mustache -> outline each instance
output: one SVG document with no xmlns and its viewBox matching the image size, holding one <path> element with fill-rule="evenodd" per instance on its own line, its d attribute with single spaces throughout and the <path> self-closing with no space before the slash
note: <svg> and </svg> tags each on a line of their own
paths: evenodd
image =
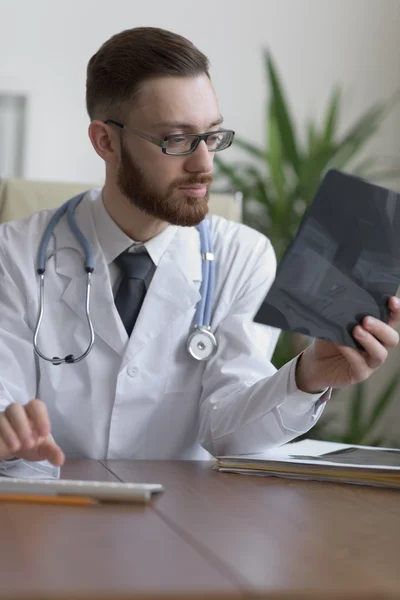
<svg viewBox="0 0 400 600">
<path fill-rule="evenodd" d="M 191 185 L 211 185 L 214 179 L 210 173 L 206 175 L 194 175 L 184 179 L 176 180 L 173 184 L 173 189 L 181 187 L 188 187 Z"/>
</svg>

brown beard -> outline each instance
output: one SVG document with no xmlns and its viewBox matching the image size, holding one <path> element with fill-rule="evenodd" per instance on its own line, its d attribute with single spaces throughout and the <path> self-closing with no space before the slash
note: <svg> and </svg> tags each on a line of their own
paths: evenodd
<svg viewBox="0 0 400 600">
<path fill-rule="evenodd" d="M 155 192 L 154 187 L 146 178 L 142 170 L 134 162 L 125 146 L 121 142 L 121 162 L 118 169 L 117 178 L 117 184 L 124 195 L 134 206 L 147 214 L 173 225 L 184 226 L 196 226 L 204 219 L 208 211 L 208 202 L 209 192 L 202 198 L 183 196 L 182 191 L 177 188 L 198 184 L 210 185 L 214 179 L 211 174 L 189 176 L 185 179 L 175 180 L 169 187 L 164 196 Z"/>
</svg>

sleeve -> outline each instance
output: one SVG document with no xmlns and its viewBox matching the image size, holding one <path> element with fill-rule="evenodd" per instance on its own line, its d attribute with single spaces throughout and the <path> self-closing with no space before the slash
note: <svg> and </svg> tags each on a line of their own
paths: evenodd
<svg viewBox="0 0 400 600">
<path fill-rule="evenodd" d="M 219 343 L 218 353 L 208 362 L 204 372 L 200 414 L 200 442 L 206 450 L 215 456 L 261 452 L 289 441 L 309 430 L 317 422 L 330 395 L 330 389 L 318 395 L 303 392 L 297 388 L 295 377 L 297 357 L 277 371 L 270 361 L 280 332 L 276 329 L 255 323 L 253 319 L 275 276 L 276 262 L 275 253 L 269 241 L 263 237 L 255 249 L 250 274 L 241 286 L 225 317 L 215 332 Z"/>
<path fill-rule="evenodd" d="M 37 369 L 33 346 L 33 333 L 27 321 L 27 303 L 17 285 L 4 266 L 5 261 L 2 257 L 0 263 L 0 412 L 2 412 L 13 402 L 24 404 L 36 397 L 37 387 Z M 30 462 L 18 459 L 16 460 L 0 461 L 0 476 L 50 478 L 59 476 L 59 468 L 52 465 L 47 461 Z"/>
</svg>

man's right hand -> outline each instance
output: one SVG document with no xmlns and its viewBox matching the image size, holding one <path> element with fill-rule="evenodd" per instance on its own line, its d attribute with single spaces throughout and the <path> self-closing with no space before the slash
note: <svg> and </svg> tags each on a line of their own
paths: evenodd
<svg viewBox="0 0 400 600">
<path fill-rule="evenodd" d="M 24 405 L 15 403 L 8 406 L 6 410 L 0 414 L 0 460 L 6 460 L 15 457 L 30 461 L 36 461 L 47 460 L 57 467 L 64 463 L 65 457 L 63 452 L 50 435 L 50 422 L 46 406 L 41 400 L 35 399 Z"/>
</svg>

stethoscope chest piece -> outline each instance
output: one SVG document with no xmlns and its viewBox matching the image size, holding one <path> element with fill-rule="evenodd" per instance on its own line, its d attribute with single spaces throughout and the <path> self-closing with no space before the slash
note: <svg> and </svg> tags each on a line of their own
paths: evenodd
<svg viewBox="0 0 400 600">
<path fill-rule="evenodd" d="M 196 326 L 189 335 L 187 341 L 187 349 L 190 355 L 197 360 L 202 361 L 208 360 L 214 356 L 217 350 L 217 342 L 215 336 L 208 327 L 200 326 Z"/>
</svg>

